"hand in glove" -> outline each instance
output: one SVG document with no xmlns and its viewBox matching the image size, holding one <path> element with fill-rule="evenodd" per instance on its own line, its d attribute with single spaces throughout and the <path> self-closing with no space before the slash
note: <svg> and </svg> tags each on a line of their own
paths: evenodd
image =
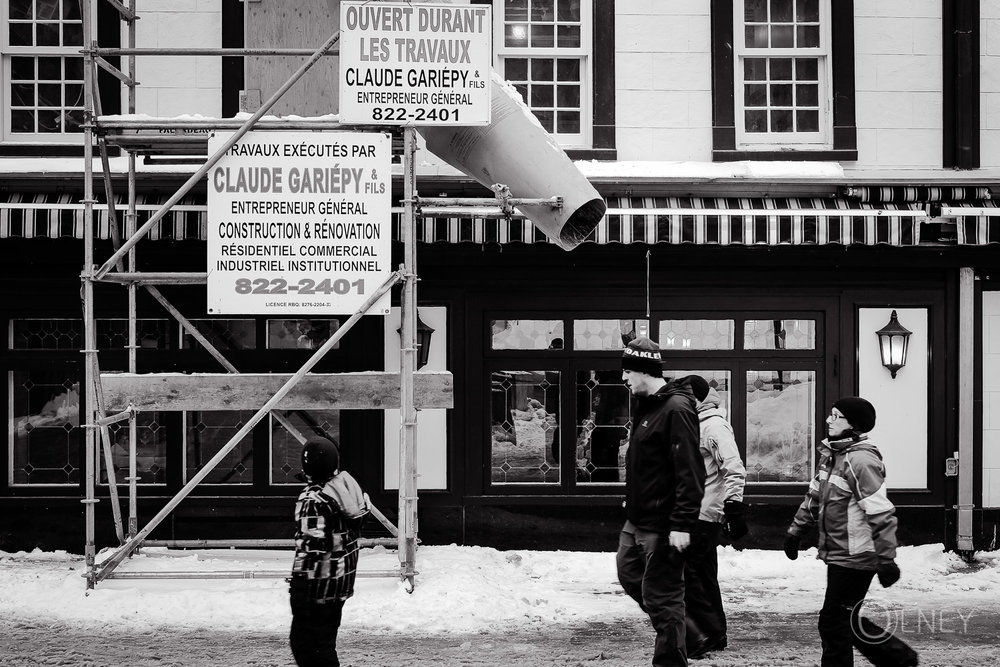
<svg viewBox="0 0 1000 667">
<path fill-rule="evenodd" d="M 877 576 L 880 584 L 885 588 L 889 588 L 900 579 L 900 571 L 895 562 L 891 560 L 877 565 Z"/>
<path fill-rule="evenodd" d="M 737 540 L 745 536 L 749 530 L 745 519 L 746 509 L 746 505 L 740 501 L 728 500 L 724 503 L 725 525 L 724 529 L 731 540 Z"/>
<path fill-rule="evenodd" d="M 789 534 L 785 538 L 783 548 L 788 559 L 795 560 L 798 558 L 798 551 L 800 543 L 800 539 L 797 535 Z"/>
</svg>

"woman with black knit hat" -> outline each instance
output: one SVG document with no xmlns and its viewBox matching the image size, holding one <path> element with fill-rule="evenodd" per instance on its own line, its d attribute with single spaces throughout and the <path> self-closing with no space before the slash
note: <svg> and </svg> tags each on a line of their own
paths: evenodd
<svg viewBox="0 0 1000 667">
<path fill-rule="evenodd" d="M 875 575 L 886 589 L 900 579 L 900 571 L 895 562 L 897 522 L 893 505 L 887 497 L 884 466 L 880 452 L 868 439 L 867 433 L 875 426 L 876 414 L 873 405 L 862 397 L 843 397 L 835 402 L 826 421 L 829 437 L 819 445 L 820 459 L 818 470 L 788 530 L 784 546 L 787 558 L 797 559 L 801 536 L 813 525 L 819 530 L 818 557 L 827 564 L 827 589 L 818 624 L 822 645 L 821 667 L 849 667 L 853 665 L 853 647 L 857 648 L 872 664 L 881 667 L 918 665 L 918 656 L 907 644 L 860 615 L 864 599 Z"/>
</svg>

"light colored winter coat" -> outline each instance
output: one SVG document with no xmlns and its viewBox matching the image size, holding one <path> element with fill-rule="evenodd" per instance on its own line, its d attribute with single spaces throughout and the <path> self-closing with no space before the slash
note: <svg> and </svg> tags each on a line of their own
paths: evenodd
<svg viewBox="0 0 1000 667">
<path fill-rule="evenodd" d="M 818 557 L 827 563 L 858 569 L 875 570 L 879 564 L 893 560 L 896 552 L 896 520 L 893 505 L 887 496 L 884 465 L 878 449 L 863 435 L 858 439 L 824 440 L 819 447 L 821 457 L 817 474 L 813 480 L 788 532 L 800 536 L 813 524 L 819 529 Z"/>
<path fill-rule="evenodd" d="M 736 444 L 733 430 L 726 417 L 726 410 L 721 404 L 721 399 L 714 388 L 710 388 L 709 393 L 698 406 L 698 413 L 700 425 L 700 448 L 706 471 L 705 491 L 699 515 L 700 520 L 715 523 L 724 523 L 724 504 L 726 500 L 742 501 L 746 476 L 746 471 Z"/>
</svg>

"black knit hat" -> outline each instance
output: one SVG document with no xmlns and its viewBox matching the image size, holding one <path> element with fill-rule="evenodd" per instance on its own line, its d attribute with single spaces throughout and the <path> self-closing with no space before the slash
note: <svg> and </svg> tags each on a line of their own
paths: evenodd
<svg viewBox="0 0 1000 667">
<path fill-rule="evenodd" d="M 876 420 L 876 411 L 870 402 L 860 397 L 850 396 L 841 398 L 834 403 L 833 407 L 840 411 L 850 424 L 854 432 L 859 433 L 867 433 L 874 427 Z"/>
<path fill-rule="evenodd" d="M 655 377 L 662 377 L 662 359 L 658 345 L 646 337 L 638 337 L 629 342 L 623 353 L 622 362 L 622 369 L 642 372 Z"/>
<path fill-rule="evenodd" d="M 309 437 L 303 445 L 302 454 L 302 470 L 310 481 L 321 484 L 327 481 L 338 471 L 340 463 L 339 458 L 339 449 L 336 443 L 330 439 L 319 437 Z"/>
<path fill-rule="evenodd" d="M 695 398 L 699 401 L 704 401 L 710 390 L 710 385 L 701 375 L 688 375 L 686 378 L 691 388 Z"/>
</svg>

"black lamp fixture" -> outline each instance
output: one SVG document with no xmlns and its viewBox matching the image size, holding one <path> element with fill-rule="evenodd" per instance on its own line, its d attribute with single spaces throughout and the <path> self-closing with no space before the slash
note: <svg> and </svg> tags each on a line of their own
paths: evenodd
<svg viewBox="0 0 1000 667">
<path fill-rule="evenodd" d="M 897 312 L 893 310 L 888 323 L 881 329 L 876 332 L 879 341 L 882 364 L 890 371 L 891 377 L 895 379 L 898 370 L 905 366 L 908 348 L 908 341 L 912 332 L 901 325 L 897 318 Z"/>
<path fill-rule="evenodd" d="M 435 330 L 424 322 L 420 317 L 418 308 L 417 312 L 416 343 L 418 352 L 417 367 L 418 370 L 424 367 L 429 360 L 430 348 L 432 336 Z M 399 328 L 397 332 L 401 337 L 401 328 Z"/>
</svg>

